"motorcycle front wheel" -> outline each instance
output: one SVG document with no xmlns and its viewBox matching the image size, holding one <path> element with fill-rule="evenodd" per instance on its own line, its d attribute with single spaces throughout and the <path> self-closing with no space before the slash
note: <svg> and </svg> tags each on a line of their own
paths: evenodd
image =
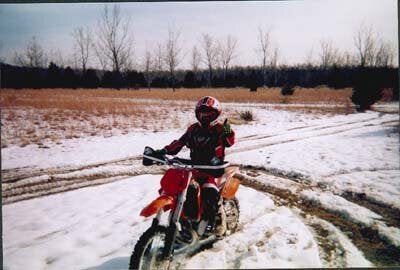
<svg viewBox="0 0 400 270">
<path fill-rule="evenodd" d="M 232 199 L 224 199 L 223 203 L 223 207 L 225 212 L 227 229 L 226 235 L 230 235 L 237 231 L 239 223 L 239 219 L 240 211 L 239 202 L 236 197 Z"/>
<path fill-rule="evenodd" d="M 165 246 L 165 242 L 167 231 L 165 227 L 159 226 L 151 227 L 141 236 L 136 245 L 130 259 L 129 269 L 168 269 L 169 263 L 169 259 L 163 256 L 163 251 Z"/>
</svg>

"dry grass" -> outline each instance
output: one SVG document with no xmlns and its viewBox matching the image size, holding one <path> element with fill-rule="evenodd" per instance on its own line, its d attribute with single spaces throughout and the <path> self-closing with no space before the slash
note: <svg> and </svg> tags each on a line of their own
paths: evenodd
<svg viewBox="0 0 400 270">
<path fill-rule="evenodd" d="M 193 115 L 194 102 L 204 95 L 211 95 L 223 102 L 256 103 L 277 104 L 273 106 L 281 106 L 287 104 L 296 104 L 296 106 L 283 108 L 287 110 L 291 110 L 322 113 L 332 112 L 337 113 L 344 113 L 352 109 L 349 99 L 352 89 L 332 90 L 327 88 L 309 89 L 297 89 L 292 96 L 281 96 L 279 88 L 265 89 L 259 88 L 257 92 L 252 92 L 244 88 L 235 88 L 231 89 L 178 89 L 174 92 L 170 89 L 153 89 L 149 92 L 145 89 L 136 90 L 86 89 L 73 90 L 69 89 L 24 89 L 20 90 L 8 89 L 0 89 L 1 121 L 2 125 L 1 136 L 1 148 L 13 145 L 27 146 L 32 143 L 44 148 L 47 144 L 56 143 L 63 139 L 70 139 L 89 136 L 103 136 L 107 137 L 119 134 L 126 134 L 135 129 L 151 130 L 156 132 L 171 128 L 187 128 L 187 123 Z M 246 122 L 240 118 L 240 112 L 233 106 L 229 106 L 224 113 L 235 124 L 242 124 Z M 338 106 L 331 108 L 309 108 L 306 104 L 318 104 L 321 103 Z"/>
<path fill-rule="evenodd" d="M 351 88 L 336 90 L 325 88 L 308 89 L 306 88 L 297 88 L 293 95 L 282 97 L 280 93 L 280 88 L 259 88 L 257 92 L 251 92 L 245 88 L 216 89 L 200 88 L 198 89 L 178 89 L 174 92 L 168 89 L 153 89 L 149 92 L 145 89 L 133 90 L 91 89 L 92 90 L 48 89 L 37 90 L 27 89 L 20 90 L 4 89 L 1 90 L 1 107 L 16 106 L 31 106 L 37 108 L 50 108 L 76 110 L 91 112 L 105 112 L 115 114 L 126 112 L 128 108 L 139 104 L 136 99 L 182 100 L 196 101 L 203 96 L 210 95 L 215 97 L 223 102 L 241 102 L 264 103 L 316 103 L 345 104 L 346 100 L 351 96 Z"/>
</svg>

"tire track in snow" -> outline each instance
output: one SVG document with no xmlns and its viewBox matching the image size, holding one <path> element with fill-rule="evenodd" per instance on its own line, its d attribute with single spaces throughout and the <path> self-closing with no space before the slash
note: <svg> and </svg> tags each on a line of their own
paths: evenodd
<svg viewBox="0 0 400 270">
<path fill-rule="evenodd" d="M 400 229 L 400 210 L 395 208 L 391 205 L 380 201 L 375 200 L 364 193 L 360 193 L 352 191 L 339 192 L 332 190 L 323 182 L 318 182 L 316 186 L 322 190 L 320 191 L 329 191 L 336 195 L 340 196 L 349 201 L 377 213 L 383 217 L 383 221 L 389 226 L 394 226 Z M 237 164 L 240 168 L 242 170 L 246 171 L 246 174 L 252 177 L 256 177 L 260 175 L 260 172 L 277 177 L 286 179 L 302 185 L 306 188 L 317 188 L 311 185 L 312 180 L 308 176 L 292 171 L 286 171 L 274 168 L 265 168 L 261 166 L 243 165 Z M 364 172 L 371 171 L 369 172 L 382 171 L 393 171 L 391 170 L 399 171 L 400 168 L 372 168 L 368 170 L 360 169 L 349 171 L 342 171 L 338 173 L 325 176 L 323 177 L 330 177 L 338 175 L 354 173 L 355 172 Z"/>
<path fill-rule="evenodd" d="M 335 211 L 330 211 L 320 205 L 316 204 L 311 201 L 299 197 L 299 195 L 287 189 L 279 188 L 272 186 L 268 186 L 258 181 L 254 178 L 239 173 L 234 176 L 240 179 L 242 184 L 262 192 L 274 195 L 277 205 L 282 205 L 300 209 L 305 219 L 307 215 L 315 216 L 332 224 L 338 228 L 349 237 L 359 250 L 361 250 L 366 258 L 378 266 L 394 266 L 400 264 L 400 248 L 395 246 L 384 238 L 381 237 L 379 233 L 375 228 L 367 227 L 352 221 Z M 322 249 L 326 248 L 323 243 L 319 242 Z"/>
<path fill-rule="evenodd" d="M 108 165 L 124 163 L 137 161 L 142 159 L 142 156 L 133 156 L 119 159 L 102 162 L 94 163 L 81 166 L 76 166 L 58 167 L 41 169 L 27 167 L 11 169 L 2 170 L 2 183 L 10 183 L 18 181 L 23 179 L 41 176 L 43 175 L 62 174 L 78 171 L 82 171 L 82 170 L 95 168 Z"/>
<path fill-rule="evenodd" d="M 300 184 L 302 189 L 320 189 L 320 193 L 327 191 L 343 198 L 350 202 L 358 205 L 380 215 L 387 226 L 400 228 L 400 210 L 388 204 L 370 197 L 366 194 L 352 191 L 345 191 L 339 192 L 335 190 L 331 190 L 324 182 L 318 182 L 316 186 L 311 184 L 312 180 L 303 174 L 291 171 L 285 171 L 273 168 L 269 168 L 267 169 L 261 166 L 241 165 L 237 165 L 243 170 L 245 170 L 247 175 L 254 177 L 260 176 L 261 172 L 265 174 L 289 180 L 297 184 Z M 373 168 L 369 170 L 365 170 L 359 169 L 351 172 L 368 171 L 374 172 L 380 170 L 400 170 L 399 168 Z M 340 173 L 332 175 L 340 175 Z"/>
<path fill-rule="evenodd" d="M 331 239 L 333 234 L 326 228 L 319 223 L 311 222 L 305 222 L 305 224 L 312 228 L 313 234 L 317 241 L 319 248 L 320 254 L 320 258 L 324 263 L 324 267 L 334 267 L 341 268 L 348 267 L 347 263 L 344 256 L 342 256 L 345 252 L 345 251 L 339 241 L 336 238 L 334 241 Z"/>
<path fill-rule="evenodd" d="M 244 152 L 258 149 L 264 147 L 283 144 L 310 139 L 311 138 L 327 136 L 334 135 L 338 134 L 357 129 L 373 126 L 380 126 L 384 123 L 393 122 L 399 122 L 396 120 L 391 121 L 385 121 L 377 123 L 372 123 L 365 125 L 358 126 L 359 123 L 368 121 L 362 121 L 355 123 L 351 123 L 341 126 L 346 127 L 338 130 L 312 133 L 312 134 L 304 136 L 300 136 L 296 138 L 290 138 L 276 141 L 260 143 L 256 141 L 263 138 L 253 138 L 247 142 L 254 141 L 254 144 L 250 146 L 240 147 L 231 150 L 227 148 L 227 153 L 231 154 L 236 153 Z M 289 134 L 290 136 L 291 132 L 278 135 L 270 136 L 266 136 L 266 138 L 278 137 Z M 320 129 L 328 129 L 333 127 L 323 127 Z M 316 131 L 321 131 L 319 130 L 313 130 L 309 132 Z M 375 118 L 369 120 L 376 120 Z M 293 134 L 298 134 L 297 132 Z"/>
<path fill-rule="evenodd" d="M 92 171 L 85 166 L 80 170 L 75 170 L 67 174 L 68 170 L 63 171 L 64 173 L 48 175 L 41 175 L 41 177 L 24 178 L 11 183 L 4 183 L 2 186 L 2 200 L 3 204 L 7 204 L 19 201 L 68 191 L 80 188 L 109 183 L 130 177 L 145 174 L 161 174 L 165 168 L 161 167 L 155 168 L 151 168 L 140 166 L 125 165 L 125 166 L 116 171 L 107 171 L 107 167 L 98 168 L 101 170 L 95 171 L 97 170 Z M 112 164 L 116 162 L 111 162 L 108 164 Z M 60 169 L 58 172 L 62 172 Z"/>
<path fill-rule="evenodd" d="M 355 124 L 354 122 L 343 122 L 345 123 L 340 123 L 333 125 L 315 125 L 305 126 L 290 128 L 283 132 L 284 133 L 274 134 L 260 134 L 250 135 L 243 137 L 238 138 L 238 142 L 249 141 L 268 138 L 274 137 L 278 137 L 284 135 L 291 134 L 291 133 L 295 134 L 300 130 L 304 131 L 305 129 L 309 129 L 309 131 L 314 131 L 326 129 L 331 128 L 340 127 Z M 370 121 L 379 119 L 379 117 L 375 117 L 367 119 L 357 122 L 358 123 L 368 122 Z M 286 132 L 289 131 L 294 131 L 292 130 L 296 130 L 296 132 Z M 383 124 L 387 122 L 382 122 L 382 124 Z M 392 121 L 386 121 L 389 122 L 394 122 Z"/>
</svg>

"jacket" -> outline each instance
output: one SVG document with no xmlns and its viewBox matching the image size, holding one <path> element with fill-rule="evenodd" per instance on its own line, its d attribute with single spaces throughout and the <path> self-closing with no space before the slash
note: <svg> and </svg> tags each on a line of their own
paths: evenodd
<svg viewBox="0 0 400 270">
<path fill-rule="evenodd" d="M 177 140 L 175 140 L 170 144 L 165 147 L 167 154 L 174 155 L 176 154 L 185 146 L 190 149 L 190 156 L 193 163 L 196 164 L 209 165 L 214 157 L 216 157 L 222 162 L 224 161 L 225 153 L 225 147 L 229 147 L 233 145 L 235 141 L 235 133 L 232 129 L 230 136 L 226 137 L 223 133 L 223 125 L 218 122 L 214 124 L 211 124 L 207 127 L 203 127 L 198 123 L 192 124 L 182 136 Z"/>
</svg>

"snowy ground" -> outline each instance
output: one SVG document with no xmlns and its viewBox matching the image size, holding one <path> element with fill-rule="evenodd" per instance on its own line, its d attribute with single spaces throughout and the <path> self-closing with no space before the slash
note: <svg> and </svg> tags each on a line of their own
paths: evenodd
<svg viewBox="0 0 400 270">
<path fill-rule="evenodd" d="M 232 163 L 241 166 L 238 178 L 243 181 L 238 196 L 241 206 L 241 231 L 216 243 L 212 247 L 180 263 L 178 268 L 252 268 L 353 267 L 400 265 L 400 203 L 399 114 L 372 112 L 344 115 L 315 114 L 278 110 L 255 104 L 236 104 L 233 109 L 238 111 L 251 110 L 255 116 L 255 121 L 233 126 L 237 134 L 237 144 L 227 151 L 227 159 Z M 139 236 L 150 224 L 138 216 L 139 210 L 155 197 L 162 171 L 158 168 L 143 168 L 140 164 L 140 156 L 146 144 L 158 149 L 183 134 L 183 127 L 159 132 L 137 131 L 105 138 L 93 136 L 65 140 L 53 144 L 49 142 L 46 148 L 30 145 L 25 147 L 11 146 L 2 149 L 3 231 L 3 252 L 5 269 L 126 269 L 130 254 Z M 195 121 L 190 114 L 184 122 Z M 398 104 L 394 104 L 389 107 L 394 111 Z M 184 151 L 181 156 L 187 156 L 188 152 Z"/>
</svg>

